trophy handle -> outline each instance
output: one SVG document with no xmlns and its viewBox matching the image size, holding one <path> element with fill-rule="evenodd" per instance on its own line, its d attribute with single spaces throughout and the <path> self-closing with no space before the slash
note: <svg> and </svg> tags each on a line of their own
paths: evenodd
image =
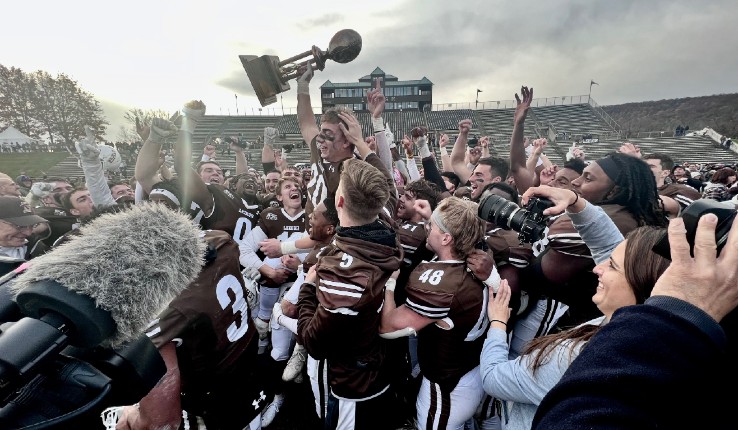
<svg viewBox="0 0 738 430">
<path fill-rule="evenodd" d="M 311 50 L 292 57 L 280 62 L 279 64 L 283 82 L 287 82 L 300 76 L 298 71 L 301 66 L 309 64 L 313 64 L 313 68 L 322 71 L 325 67 L 325 60 L 327 57 L 327 52 L 322 51 L 317 46 L 313 46 Z M 311 53 L 314 57 L 298 64 L 290 64 L 297 60 L 304 58 L 310 55 Z"/>
</svg>

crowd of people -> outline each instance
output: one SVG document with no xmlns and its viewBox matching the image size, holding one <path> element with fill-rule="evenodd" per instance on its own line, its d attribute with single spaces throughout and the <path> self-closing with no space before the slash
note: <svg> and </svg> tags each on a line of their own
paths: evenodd
<svg viewBox="0 0 738 430">
<path fill-rule="evenodd" d="M 195 280 L 152 320 L 145 332 L 161 354 L 167 369 L 162 381 L 136 403 L 104 410 L 106 426 L 118 429 L 204 428 L 215 429 L 278 428 L 286 401 L 308 405 L 299 428 L 350 429 L 410 429 L 730 428 L 730 396 L 711 396 L 711 411 L 683 410 L 684 400 L 730 388 L 736 379 L 733 310 L 738 304 L 738 229 L 730 229 L 738 202 L 735 169 L 727 165 L 678 164 L 666 153 L 641 154 L 639 147 L 625 141 L 617 152 L 589 161 L 580 147 L 561 167 L 545 157 L 546 140 L 525 137 L 525 124 L 534 90 L 523 86 L 517 97 L 509 157 L 490 156 L 488 136 L 470 143 L 471 119 L 460 120 L 456 140 L 439 135 L 440 161 L 431 150 L 428 132 L 420 126 L 397 138 L 386 129 L 382 116 L 386 104 L 379 80 L 366 96 L 374 134 L 365 137 L 356 116 L 342 108 L 329 109 L 316 124 L 310 98 L 311 67 L 307 67 L 297 81 L 298 120 L 303 139 L 310 144 L 310 164 L 299 170 L 273 148 L 279 132 L 270 126 L 264 129 L 261 166 L 253 167 L 236 141 L 228 147 L 236 162 L 235 173 L 225 176 L 212 145 L 205 146 L 200 163 L 191 164 L 193 149 L 211 142 L 193 142 L 193 132 L 207 109 L 201 101 L 186 102 L 178 119 L 157 118 L 138 130 L 144 144 L 136 151 L 135 174 L 127 181 L 109 181 L 99 158 L 99 148 L 90 133 L 75 145 L 86 177 L 84 187 L 59 178 L 0 177 L 0 276 L 50 256 L 63 257 L 65 242 L 84 239 L 102 216 L 117 216 L 140 204 L 157 204 L 188 215 L 207 245 L 204 266 Z M 167 166 L 163 144 L 176 138 L 173 169 Z M 536 218 L 531 201 L 547 203 Z M 121 252 L 135 252 L 135 244 L 120 243 Z M 1 315 L 5 323 L 18 319 L 18 313 Z M 300 396 L 289 384 L 309 386 Z M 694 218 L 696 201 L 706 208 Z M 13 279 L 0 286 L 12 290 Z"/>
</svg>

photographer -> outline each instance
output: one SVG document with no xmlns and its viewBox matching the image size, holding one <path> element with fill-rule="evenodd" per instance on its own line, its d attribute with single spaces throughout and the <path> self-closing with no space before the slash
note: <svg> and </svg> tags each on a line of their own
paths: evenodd
<svg viewBox="0 0 738 430">
<path fill-rule="evenodd" d="M 520 271 L 521 284 L 531 295 L 540 297 L 533 307 L 529 306 L 528 315 L 516 324 L 511 350 L 518 351 L 532 338 L 547 333 L 560 317 L 559 326 L 564 327 L 578 324 L 601 315 L 590 299 L 596 290 L 597 280 L 592 271 L 594 264 L 590 250 L 575 229 L 570 217 L 566 214 L 556 218 L 550 225 L 545 239 L 534 246 L 535 259 L 528 268 Z M 666 225 L 666 218 L 661 210 L 654 177 L 649 168 L 643 161 L 623 154 L 614 154 L 592 163 L 585 168 L 581 177 L 571 183 L 579 197 L 600 206 L 624 235 L 640 225 L 662 226 Z"/>
</svg>

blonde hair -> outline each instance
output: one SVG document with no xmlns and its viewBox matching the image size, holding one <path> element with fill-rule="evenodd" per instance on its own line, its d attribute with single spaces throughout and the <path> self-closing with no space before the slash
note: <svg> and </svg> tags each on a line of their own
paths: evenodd
<svg viewBox="0 0 738 430">
<path fill-rule="evenodd" d="M 388 180 L 377 168 L 364 161 L 353 158 L 343 161 L 339 188 L 342 192 L 345 202 L 344 208 L 352 218 L 358 222 L 371 222 L 378 216 L 389 199 L 390 195 Z"/>
<path fill-rule="evenodd" d="M 468 200 L 464 200 L 457 197 L 449 197 L 442 200 L 434 212 L 434 216 L 440 217 L 443 227 L 439 226 L 441 230 L 446 232 L 452 236 L 454 240 L 453 245 L 453 252 L 456 258 L 464 260 L 475 247 L 477 243 L 484 239 L 485 227 L 485 222 L 478 215 L 478 204 Z"/>
</svg>

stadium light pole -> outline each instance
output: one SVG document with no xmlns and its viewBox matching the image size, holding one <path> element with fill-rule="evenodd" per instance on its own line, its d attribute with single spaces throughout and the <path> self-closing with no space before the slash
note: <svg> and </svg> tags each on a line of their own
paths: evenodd
<svg viewBox="0 0 738 430">
<path fill-rule="evenodd" d="M 477 89 L 476 93 L 475 110 L 478 110 L 478 96 L 481 91 L 483 90 Z"/>
</svg>

